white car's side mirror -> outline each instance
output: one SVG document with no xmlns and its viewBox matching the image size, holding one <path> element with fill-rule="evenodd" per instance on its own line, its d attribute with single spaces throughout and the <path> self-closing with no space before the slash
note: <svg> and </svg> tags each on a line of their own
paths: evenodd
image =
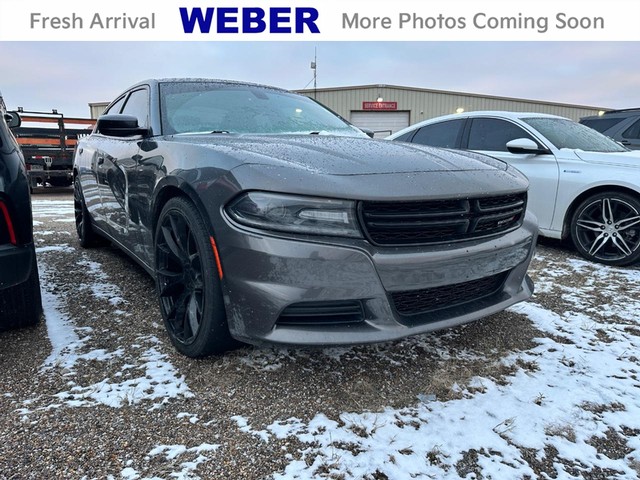
<svg viewBox="0 0 640 480">
<path fill-rule="evenodd" d="M 519 154 L 532 154 L 536 155 L 538 154 L 551 153 L 546 149 L 542 148 L 534 141 L 530 139 L 526 138 L 520 138 L 509 141 L 506 145 L 507 149 L 510 153 Z"/>
</svg>

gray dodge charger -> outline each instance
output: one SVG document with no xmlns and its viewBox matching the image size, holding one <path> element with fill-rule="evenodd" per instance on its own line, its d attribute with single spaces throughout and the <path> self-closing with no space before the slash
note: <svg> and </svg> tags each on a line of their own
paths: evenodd
<svg viewBox="0 0 640 480">
<path fill-rule="evenodd" d="M 83 247 L 97 246 L 106 239 L 120 247 L 155 278 L 164 323 L 174 347 L 187 356 L 199 357 L 228 350 L 239 342 L 260 344 L 331 345 L 386 341 L 474 321 L 530 297 L 534 288 L 526 273 L 536 242 L 537 222 L 526 210 L 528 181 L 520 172 L 497 160 L 477 154 L 373 140 L 329 110 L 307 97 L 260 85 L 203 79 L 171 79 L 142 81 L 116 98 L 99 119 L 93 133 L 78 144 L 75 159 L 75 221 L 80 242 Z"/>
</svg>

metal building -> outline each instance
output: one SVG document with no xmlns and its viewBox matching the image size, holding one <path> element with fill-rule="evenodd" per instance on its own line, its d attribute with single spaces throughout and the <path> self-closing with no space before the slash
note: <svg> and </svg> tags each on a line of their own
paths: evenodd
<svg viewBox="0 0 640 480">
<path fill-rule="evenodd" d="M 88 104 L 89 106 L 91 118 L 96 119 L 102 114 L 109 104 L 111 102 L 94 102 Z"/>
<path fill-rule="evenodd" d="M 333 110 L 358 127 L 367 128 L 375 132 L 377 137 L 385 137 L 409 125 L 438 116 L 466 111 L 491 110 L 526 111 L 553 114 L 577 120 L 582 117 L 608 110 L 608 108 L 585 106 L 475 94 L 388 85 L 364 85 L 358 86 L 298 90 L 298 92 L 315 99 Z"/>
</svg>

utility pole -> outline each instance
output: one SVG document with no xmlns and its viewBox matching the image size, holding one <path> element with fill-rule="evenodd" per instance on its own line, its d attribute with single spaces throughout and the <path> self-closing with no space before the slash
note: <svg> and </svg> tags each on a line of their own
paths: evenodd
<svg viewBox="0 0 640 480">
<path fill-rule="evenodd" d="M 314 86 L 314 99 L 316 99 L 317 91 L 317 47 L 315 47 L 314 50 L 314 61 L 311 62 L 311 69 L 313 70 L 314 74 L 313 78 Z"/>
</svg>

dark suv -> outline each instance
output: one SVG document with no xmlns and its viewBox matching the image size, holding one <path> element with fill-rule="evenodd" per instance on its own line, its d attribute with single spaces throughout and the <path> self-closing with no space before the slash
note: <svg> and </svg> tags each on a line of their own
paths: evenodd
<svg viewBox="0 0 640 480">
<path fill-rule="evenodd" d="M 8 114 L 0 92 L 0 330 L 37 324 L 42 310 L 39 279 L 33 237 L 32 215 L 28 181 L 23 156 L 9 128 L 20 126 L 20 117 L 12 111 Z"/>
<path fill-rule="evenodd" d="M 636 150 L 640 150 L 640 108 L 632 108 L 634 109 L 614 110 L 606 112 L 602 115 L 585 117 L 580 120 L 580 123 L 590 127 L 622 144 L 628 148 Z"/>
</svg>

